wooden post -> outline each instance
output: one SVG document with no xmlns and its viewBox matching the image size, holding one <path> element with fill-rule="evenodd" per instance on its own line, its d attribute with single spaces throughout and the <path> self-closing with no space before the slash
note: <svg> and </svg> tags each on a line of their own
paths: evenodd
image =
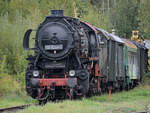
<svg viewBox="0 0 150 113">
<path fill-rule="evenodd" d="M 111 87 L 109 87 L 109 103 L 111 103 Z"/>
</svg>

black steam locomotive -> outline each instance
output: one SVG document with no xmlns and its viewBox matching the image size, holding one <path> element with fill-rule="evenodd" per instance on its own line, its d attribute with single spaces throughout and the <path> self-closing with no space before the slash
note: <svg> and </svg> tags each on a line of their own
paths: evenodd
<svg viewBox="0 0 150 113">
<path fill-rule="evenodd" d="M 99 77 L 99 73 L 97 69 L 96 72 L 97 76 L 95 76 L 95 69 L 93 71 L 92 68 L 94 67 L 98 69 L 98 59 L 99 55 L 98 50 L 99 52 L 99 46 L 94 29 L 93 29 L 86 23 L 82 22 L 75 18 L 63 16 L 63 10 L 51 10 L 51 15 L 49 16 L 40 24 L 36 33 L 35 42 L 35 48 L 29 48 L 29 36 L 32 31 L 30 28 L 25 34 L 23 44 L 25 50 L 30 50 L 30 49 L 34 50 L 34 55 L 27 58 L 29 62 L 26 72 L 26 89 L 28 94 L 34 98 L 38 98 L 38 100 L 49 100 L 58 99 L 71 98 L 69 99 L 75 98 L 86 95 L 89 90 L 89 82 L 95 80 Z M 89 68 L 91 69 L 89 73 Z"/>
<path fill-rule="evenodd" d="M 88 95 L 94 94 L 98 94 L 106 91 L 111 88 L 113 90 L 118 90 L 133 88 L 141 80 L 142 76 L 145 71 L 147 64 L 147 49 L 143 46 L 135 42 L 129 41 L 131 40 L 122 39 L 99 28 L 94 27 L 86 22 L 83 22 L 75 18 L 69 17 L 63 15 L 63 10 L 51 10 L 51 15 L 46 17 L 46 18 L 39 26 L 36 32 L 34 48 L 29 48 L 29 37 L 32 31 L 32 29 L 27 30 L 24 37 L 23 44 L 25 50 L 34 50 L 34 54 L 27 57 L 27 59 L 29 62 L 28 66 L 26 70 L 26 91 L 30 96 L 39 100 L 39 102 L 46 102 L 47 100 L 66 99 L 66 98 L 73 99 L 79 98 Z"/>
</svg>

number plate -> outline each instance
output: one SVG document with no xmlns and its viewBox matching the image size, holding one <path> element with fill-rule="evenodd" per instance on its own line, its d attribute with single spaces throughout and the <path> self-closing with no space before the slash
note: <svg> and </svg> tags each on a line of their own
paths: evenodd
<svg viewBox="0 0 150 113">
<path fill-rule="evenodd" d="M 45 50 L 62 50 L 63 49 L 63 45 L 61 44 L 57 45 L 45 45 Z"/>
</svg>

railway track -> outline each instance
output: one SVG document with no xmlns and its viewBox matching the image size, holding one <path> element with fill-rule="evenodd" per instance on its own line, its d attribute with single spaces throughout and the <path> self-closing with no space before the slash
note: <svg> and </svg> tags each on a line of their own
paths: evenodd
<svg viewBox="0 0 150 113">
<path fill-rule="evenodd" d="M 34 104 L 29 104 L 27 105 L 23 105 L 12 107 L 4 108 L 0 109 L 0 113 L 5 113 L 3 112 L 7 113 L 6 112 L 8 113 L 11 112 L 15 113 L 13 112 L 17 112 L 26 108 Z"/>
</svg>

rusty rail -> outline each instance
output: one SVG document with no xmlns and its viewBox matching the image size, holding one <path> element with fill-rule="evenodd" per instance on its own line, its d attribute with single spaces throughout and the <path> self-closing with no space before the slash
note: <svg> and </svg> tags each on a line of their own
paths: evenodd
<svg viewBox="0 0 150 113">
<path fill-rule="evenodd" d="M 7 112 L 19 112 L 17 111 L 22 110 L 32 105 L 30 104 L 26 105 L 22 105 L 13 107 L 4 108 L 0 109 L 0 113 Z"/>
</svg>

